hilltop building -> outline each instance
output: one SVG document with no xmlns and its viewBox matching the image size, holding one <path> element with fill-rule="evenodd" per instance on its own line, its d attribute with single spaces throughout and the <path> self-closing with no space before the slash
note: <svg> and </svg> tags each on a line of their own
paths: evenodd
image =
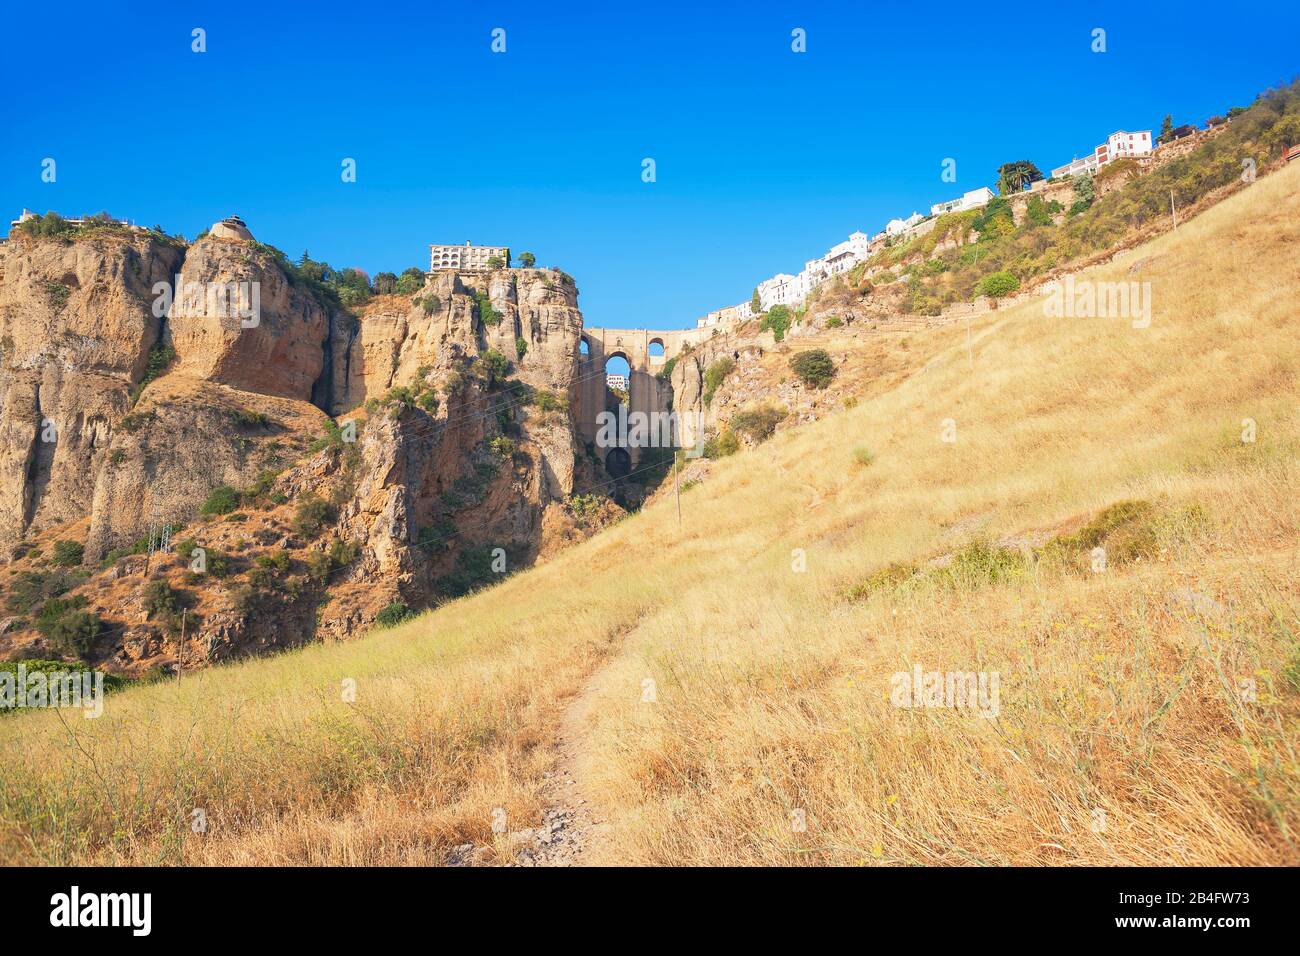
<svg viewBox="0 0 1300 956">
<path fill-rule="evenodd" d="M 607 387 L 614 390 L 627 392 L 628 388 L 628 376 L 622 374 L 612 373 L 606 374 L 606 381 Z"/>
<path fill-rule="evenodd" d="M 29 220 L 38 218 L 38 214 L 24 207 L 19 217 L 10 223 L 11 228 L 16 227 Z M 120 226 L 139 231 L 145 231 L 143 227 L 139 226 L 128 220 L 109 219 L 108 222 L 114 225 Z M 77 227 L 83 226 L 91 221 L 91 217 L 81 217 L 64 219 L 66 225 Z"/>
<path fill-rule="evenodd" d="M 231 215 L 225 219 L 212 225 L 208 234 L 217 238 L 252 241 L 253 237 L 243 220 L 238 215 Z"/>
<path fill-rule="evenodd" d="M 955 211 L 960 212 L 981 207 L 996 197 L 992 190 L 987 187 L 980 188 L 966 192 L 960 198 L 936 204 L 931 207 L 931 215 L 936 216 Z"/>
<path fill-rule="evenodd" d="M 430 271 L 446 270 L 485 271 L 490 268 L 488 263 L 490 259 L 497 258 L 507 267 L 510 262 L 510 247 L 474 246 L 467 240 L 464 245 L 431 245 L 431 260 Z"/>
<path fill-rule="evenodd" d="M 1063 178 L 1077 175 L 1094 173 L 1109 162 L 1123 158 L 1131 158 L 1150 154 L 1153 150 L 1153 140 L 1150 130 L 1131 132 L 1120 130 L 1111 134 L 1106 141 L 1096 146 L 1092 153 L 1081 158 L 1076 158 L 1069 163 L 1051 170 L 1052 178 Z"/>
</svg>

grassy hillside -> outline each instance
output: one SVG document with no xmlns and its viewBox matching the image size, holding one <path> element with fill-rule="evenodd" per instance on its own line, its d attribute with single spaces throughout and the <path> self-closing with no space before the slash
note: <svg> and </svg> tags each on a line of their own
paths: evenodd
<svg viewBox="0 0 1300 956">
<path fill-rule="evenodd" d="M 554 733 L 573 694 L 589 697 L 579 765 L 587 791 L 611 825 L 590 858 L 632 863 L 955 864 L 1299 863 L 1300 558 L 1296 496 L 1300 381 L 1300 162 L 1085 278 L 1152 282 L 1153 316 L 1149 329 L 1118 319 L 1051 319 L 1034 303 L 912 338 L 931 358 L 923 370 L 847 410 L 716 464 L 709 480 L 682 495 L 682 525 L 669 499 L 504 584 L 359 642 L 310 649 L 114 694 L 101 720 L 37 712 L 1 719 L 0 859 L 6 862 L 439 863 L 457 843 L 493 844 L 493 809 L 503 807 L 512 828 L 535 825 L 543 808 Z M 891 676 L 914 667 L 999 674 L 999 716 L 891 705 Z M 1106 548 L 1106 571 L 1090 571 L 1092 547 Z M 207 833 L 192 833 L 193 810 L 206 813 Z M 1241 441 L 1245 418 L 1256 422 L 1256 441 Z M 944 419 L 954 420 L 955 442 L 941 440 Z M 341 699 L 344 680 L 355 681 L 355 702 Z"/>
</svg>

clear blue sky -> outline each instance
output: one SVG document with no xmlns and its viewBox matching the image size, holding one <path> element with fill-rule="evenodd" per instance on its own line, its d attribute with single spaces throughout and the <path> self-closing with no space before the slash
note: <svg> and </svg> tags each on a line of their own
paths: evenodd
<svg viewBox="0 0 1300 956">
<path fill-rule="evenodd" d="M 1157 128 L 1164 114 L 1197 123 L 1300 73 L 1300 3 L 1235 8 L 1201 3 L 1040 4 L 1014 9 L 993 3 L 733 3 L 451 4 L 312 3 L 292 14 L 279 3 L 8 4 L 4 15 L 7 94 L 0 105 L 0 211 L 6 221 L 24 207 L 72 214 L 102 210 L 190 236 L 230 212 L 240 213 L 263 242 L 371 273 L 426 265 L 428 242 L 507 244 L 575 275 L 588 325 L 679 328 L 707 310 L 746 299 L 756 282 L 779 271 L 792 272 L 855 229 L 875 233 L 889 219 L 993 181 L 999 163 L 1028 157 L 1045 170 L 1082 153 L 1115 129 Z M 941 161 L 957 159 L 958 183 L 940 182 Z M 207 30 L 207 53 L 191 53 L 192 28 Z M 57 183 L 39 180 L 44 157 L 57 159 Z M 791 30 L 806 29 L 807 53 L 791 53 Z M 1107 53 L 1089 50 L 1094 27 L 1107 30 Z M 491 53 L 491 30 L 505 28 L 507 53 Z M 357 160 L 357 183 L 340 181 L 343 158 Z M 640 181 L 645 157 L 656 160 L 658 182 Z"/>
</svg>

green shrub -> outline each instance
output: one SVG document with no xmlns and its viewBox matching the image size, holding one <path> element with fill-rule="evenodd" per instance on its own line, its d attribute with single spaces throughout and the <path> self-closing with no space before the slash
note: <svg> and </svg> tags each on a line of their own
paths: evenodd
<svg viewBox="0 0 1300 956">
<path fill-rule="evenodd" d="M 793 320 L 789 308 L 784 305 L 776 305 L 766 313 L 760 323 L 760 331 L 772 330 L 775 342 L 781 342 L 786 332 L 791 327 Z"/>
<path fill-rule="evenodd" d="M 415 612 L 405 604 L 399 601 L 391 603 L 380 610 L 375 619 L 375 626 L 382 628 L 391 628 L 414 616 Z"/>
<path fill-rule="evenodd" d="M 516 351 L 518 359 L 522 360 L 528 349 L 528 341 L 521 336 L 516 338 Z"/>
<path fill-rule="evenodd" d="M 178 603 L 177 596 L 167 581 L 161 579 L 148 582 L 143 593 L 143 604 L 147 617 L 151 618 L 173 614 L 178 610 Z"/>
<path fill-rule="evenodd" d="M 70 289 L 65 285 L 59 282 L 53 281 L 49 281 L 45 283 L 44 289 L 47 300 L 54 309 L 60 310 L 65 306 L 70 295 Z"/>
<path fill-rule="evenodd" d="M 503 317 L 491 304 L 490 298 L 486 292 L 477 292 L 475 296 L 479 319 L 484 325 L 493 326 L 499 325 Z"/>
<path fill-rule="evenodd" d="M 719 434 L 706 440 L 703 449 L 703 454 L 706 458 L 715 459 L 726 457 L 737 453 L 740 449 L 740 443 L 738 437 L 729 430 L 724 430 Z"/>
<path fill-rule="evenodd" d="M 503 459 L 508 459 L 512 457 L 515 451 L 515 443 L 510 439 L 504 436 L 498 436 L 489 441 L 489 446 L 494 454 Z"/>
<path fill-rule="evenodd" d="M 760 443 L 772 435 L 778 423 L 788 416 L 788 412 L 785 408 L 766 403 L 737 413 L 729 421 L 729 428 L 747 435 L 753 442 Z"/>
<path fill-rule="evenodd" d="M 176 357 L 176 352 L 171 345 L 159 340 L 149 350 L 145 371 L 140 381 L 132 390 L 130 398 L 132 405 L 136 401 L 147 386 L 162 375 Z"/>
<path fill-rule="evenodd" d="M 235 489 L 227 485 L 222 485 L 213 489 L 199 510 L 202 515 L 222 515 L 232 513 L 240 504 L 240 493 Z"/>
<path fill-rule="evenodd" d="M 45 601 L 35 622 L 38 630 L 47 640 L 57 653 L 67 656 L 84 656 L 100 629 L 100 620 L 95 614 L 85 611 L 87 600 L 84 596 L 78 595 L 67 598 L 51 598 Z"/>
<path fill-rule="evenodd" d="M 789 367 L 806 387 L 818 389 L 826 387 L 834 377 L 836 373 L 834 362 L 824 349 L 812 349 L 798 353 L 790 358 Z"/>
<path fill-rule="evenodd" d="M 976 285 L 976 294 L 987 296 L 993 299 L 1001 298 L 1017 290 L 1020 285 L 1019 280 L 1008 271 L 997 271 L 986 276 Z"/>
<path fill-rule="evenodd" d="M 291 557 L 286 549 L 276 549 L 257 556 L 254 563 L 260 567 L 282 571 L 287 571 L 291 565 Z"/>
<path fill-rule="evenodd" d="M 501 575 L 492 570 L 492 549 L 485 546 L 466 547 L 458 556 L 454 571 L 438 579 L 438 585 L 443 592 L 452 597 L 459 597 L 495 582 Z"/>
<path fill-rule="evenodd" d="M 656 379 L 666 382 L 671 380 L 672 373 L 678 359 L 677 355 L 668 359 L 656 373 Z"/>
<path fill-rule="evenodd" d="M 859 446 L 853 449 L 853 456 L 855 463 L 860 466 L 867 467 L 874 463 L 875 459 L 874 455 L 869 449 L 864 446 Z"/>
<path fill-rule="evenodd" d="M 735 362 L 730 356 L 723 356 L 713 361 L 706 370 L 704 376 L 704 393 L 703 397 L 706 404 L 711 403 L 719 387 L 735 367 Z"/>
<path fill-rule="evenodd" d="M 24 571 L 15 576 L 9 584 L 9 592 L 5 599 L 5 606 L 9 611 L 24 614 L 29 613 L 48 599 L 60 596 L 79 584 L 85 579 L 85 573 L 59 570 L 50 572 Z"/>
<path fill-rule="evenodd" d="M 831 316 L 824 322 L 824 328 L 828 329 L 839 328 L 843 326 L 844 324 L 843 320 L 838 316 Z"/>
<path fill-rule="evenodd" d="M 334 509 L 330 504 L 315 494 L 309 492 L 302 497 L 296 506 L 291 525 L 296 533 L 310 539 L 318 536 L 326 522 L 334 520 Z"/>
<path fill-rule="evenodd" d="M 1144 500 L 1124 500 L 1108 506 L 1074 533 L 1053 538 L 1039 552 L 1039 558 L 1052 564 L 1061 564 L 1076 570 L 1090 569 L 1092 549 L 1104 547 L 1108 564 L 1122 564 L 1155 557 L 1159 554 L 1158 516 L 1154 504 Z"/>
<path fill-rule="evenodd" d="M 66 540 L 59 540 L 53 545 L 52 562 L 59 567 L 71 567 L 78 566 L 82 563 L 84 555 L 84 547 L 82 543 Z"/>
<path fill-rule="evenodd" d="M 546 389 L 538 389 L 533 395 L 533 402 L 542 412 L 561 411 L 568 410 L 568 400 L 566 396 L 556 394 Z"/>
</svg>

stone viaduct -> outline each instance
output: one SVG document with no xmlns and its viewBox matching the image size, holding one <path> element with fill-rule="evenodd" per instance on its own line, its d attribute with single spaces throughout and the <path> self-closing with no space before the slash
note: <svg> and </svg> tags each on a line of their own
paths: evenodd
<svg viewBox="0 0 1300 956">
<path fill-rule="evenodd" d="M 577 426 L 583 441 L 595 445 L 600 425 L 597 417 L 603 410 L 617 413 L 619 401 L 606 387 L 606 363 L 617 355 L 627 361 L 630 370 L 629 379 L 628 415 L 638 412 L 651 414 L 671 411 L 672 390 L 668 382 L 659 380 L 656 375 L 669 360 L 679 355 L 685 346 L 703 341 L 713 335 L 714 329 L 700 328 L 666 331 L 623 329 L 584 328 L 581 339 L 579 360 Z M 612 477 L 620 477 L 636 465 L 642 456 L 642 449 L 634 447 L 600 448 L 595 448 Z"/>
</svg>

